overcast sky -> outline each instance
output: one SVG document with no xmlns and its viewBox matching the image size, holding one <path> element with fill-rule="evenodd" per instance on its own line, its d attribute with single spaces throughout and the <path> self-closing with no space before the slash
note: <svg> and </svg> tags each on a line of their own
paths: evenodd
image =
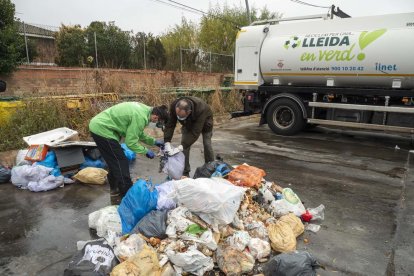
<svg viewBox="0 0 414 276">
<path fill-rule="evenodd" d="M 157 35 L 162 34 L 175 25 L 180 23 L 182 17 L 198 23 L 201 15 L 175 8 L 159 2 L 160 0 L 11 0 L 16 6 L 17 17 L 26 22 L 54 26 L 79 24 L 83 27 L 88 26 L 91 21 L 112 21 L 123 30 L 132 30 L 136 32 L 151 32 Z M 393 13 L 414 12 L 414 0 L 302 0 L 305 2 L 321 6 L 329 6 L 333 4 L 353 17 L 371 15 L 376 15 Z M 290 17 L 326 13 L 328 9 L 311 7 L 295 3 L 290 0 L 249 0 L 249 6 L 260 9 L 265 6 L 271 11 L 283 13 L 283 17 Z M 173 0 L 175 1 L 206 12 L 211 5 L 215 6 L 218 2 L 222 7 L 225 3 L 230 6 L 235 5 L 245 7 L 245 0 L 229 0 L 225 1 L 209 0 Z M 161 0 L 170 4 L 169 0 Z"/>
</svg>

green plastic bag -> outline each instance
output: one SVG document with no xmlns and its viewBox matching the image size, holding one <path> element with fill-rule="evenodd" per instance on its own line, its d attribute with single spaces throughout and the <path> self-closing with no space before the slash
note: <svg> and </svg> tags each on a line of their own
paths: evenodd
<svg viewBox="0 0 414 276">
<path fill-rule="evenodd" d="M 189 233 L 190 234 L 196 235 L 200 235 L 206 231 L 208 230 L 204 228 L 203 228 L 197 224 L 192 224 L 188 226 L 185 232 Z"/>
</svg>

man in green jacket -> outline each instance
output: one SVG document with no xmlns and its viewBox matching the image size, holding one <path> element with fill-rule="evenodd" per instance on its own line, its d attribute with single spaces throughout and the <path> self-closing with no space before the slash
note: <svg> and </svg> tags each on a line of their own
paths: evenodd
<svg viewBox="0 0 414 276">
<path fill-rule="evenodd" d="M 165 126 L 164 133 L 165 151 L 168 152 L 171 148 L 170 143 L 172 139 L 177 122 L 178 121 L 182 126 L 182 136 L 181 143 L 183 147 L 183 152 L 185 156 L 185 165 L 183 175 L 188 177 L 191 170 L 189 159 L 191 146 L 195 143 L 201 134 L 203 138 L 204 154 L 205 163 L 207 163 L 214 160 L 214 155 L 211 142 L 213 127 L 213 114 L 211 109 L 208 104 L 201 99 L 196 97 L 183 97 L 176 100 L 170 105 L 169 118 Z"/>
<path fill-rule="evenodd" d="M 109 170 L 108 177 L 112 196 L 124 196 L 132 185 L 129 169 L 129 164 L 127 159 L 119 142 L 124 137 L 126 146 L 136 153 L 145 155 L 148 158 L 152 159 L 156 156 L 153 151 L 140 143 L 142 142 L 150 146 L 155 145 L 159 147 L 163 145 L 163 143 L 144 133 L 144 129 L 150 122 L 155 123 L 164 123 L 168 118 L 167 106 L 150 107 L 141 103 L 135 102 L 125 102 L 113 106 L 103 111 L 92 118 L 89 124 L 89 129 L 94 140 L 102 156 L 106 162 Z"/>
</svg>

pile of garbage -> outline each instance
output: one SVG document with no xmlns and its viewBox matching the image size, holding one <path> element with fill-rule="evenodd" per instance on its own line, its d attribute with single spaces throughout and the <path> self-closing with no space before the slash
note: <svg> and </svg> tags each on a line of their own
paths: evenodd
<svg viewBox="0 0 414 276">
<path fill-rule="evenodd" d="M 89 227 L 95 230 L 100 239 L 91 241 L 78 241 L 78 251 L 65 271 L 65 275 L 88 275 L 93 272 L 100 275 L 180 275 L 184 274 L 203 275 L 220 271 L 227 275 L 257 274 L 272 275 L 315 275 L 319 264 L 309 253 L 296 251 L 297 237 L 304 233 L 306 223 L 313 221 L 320 221 L 324 219 L 324 205 L 314 209 L 306 209 L 291 188 L 283 188 L 276 184 L 265 180 L 266 173 L 260 169 L 246 164 L 240 165 L 235 168 L 221 161 L 214 161 L 197 169 L 195 176 L 200 178 L 186 178 L 170 181 L 157 185 L 142 179 L 138 180 L 130 189 L 119 206 L 115 205 L 109 206 L 89 214 Z M 312 232 L 318 227 L 312 226 Z"/>
<path fill-rule="evenodd" d="M 28 145 L 27 149 L 23 149 L 18 152 L 16 157 L 15 166 L 11 167 L 0 166 L 0 183 L 6 183 L 10 182 L 17 187 L 21 189 L 27 189 L 34 192 L 49 191 L 68 184 L 74 183 L 76 180 L 82 183 L 103 185 L 105 183 L 107 174 L 105 162 L 101 156 L 94 142 L 79 141 L 76 131 L 66 128 L 60 128 L 26 137 L 22 138 Z M 125 144 L 121 144 L 125 155 L 131 164 L 136 158 L 136 154 L 128 148 Z"/>
</svg>

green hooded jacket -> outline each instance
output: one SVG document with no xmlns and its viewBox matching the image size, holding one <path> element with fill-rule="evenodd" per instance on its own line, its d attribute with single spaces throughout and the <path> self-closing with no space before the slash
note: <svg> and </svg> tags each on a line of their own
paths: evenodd
<svg viewBox="0 0 414 276">
<path fill-rule="evenodd" d="M 154 138 L 144 133 L 144 128 L 149 124 L 152 108 L 141 103 L 135 102 L 125 102 L 113 106 L 103 111 L 92 118 L 89 124 L 89 130 L 93 133 L 100 136 L 118 141 L 118 143 L 123 136 L 125 138 L 125 142 L 128 148 L 139 154 L 147 154 L 148 149 L 139 143 L 142 142 L 151 146 L 156 142 Z"/>
</svg>

